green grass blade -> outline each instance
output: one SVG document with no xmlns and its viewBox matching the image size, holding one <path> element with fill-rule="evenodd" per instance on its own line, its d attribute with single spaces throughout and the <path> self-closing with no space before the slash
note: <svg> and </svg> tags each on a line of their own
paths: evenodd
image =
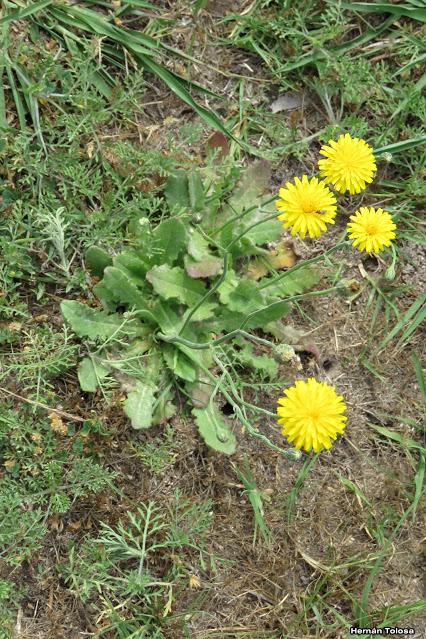
<svg viewBox="0 0 426 639">
<path fill-rule="evenodd" d="M 352 3 L 343 3 L 341 7 L 355 12 L 378 13 L 382 14 L 385 13 L 389 13 L 397 15 L 402 15 L 418 21 L 426 22 L 426 8 L 423 9 L 405 4 L 376 3 L 374 2 L 354 2 Z"/>
<path fill-rule="evenodd" d="M 411 334 L 421 325 L 426 318 L 426 305 L 420 309 L 414 318 L 412 322 L 407 328 L 399 340 L 397 344 L 398 346 L 408 339 Z"/>
<path fill-rule="evenodd" d="M 361 628 L 365 628 L 372 625 L 367 611 L 368 601 L 374 579 L 380 570 L 384 559 L 392 545 L 392 543 L 400 529 L 408 518 L 411 513 L 415 513 L 416 509 L 423 492 L 425 469 L 425 456 L 424 449 L 420 449 L 420 458 L 414 482 L 415 486 L 415 493 L 413 501 L 405 511 L 389 537 L 374 564 L 369 574 L 361 595 L 361 602 L 355 604 L 353 610 L 357 620 L 357 625 Z"/>
<path fill-rule="evenodd" d="M 422 365 L 416 353 L 412 353 L 412 360 L 415 372 L 418 385 L 424 402 L 426 403 L 426 382 L 423 371 Z"/>
<path fill-rule="evenodd" d="M 41 1 L 32 4 L 24 9 L 22 9 L 8 13 L 8 14 L 0 19 L 0 25 L 23 19 L 43 10 L 54 2 L 54 0 L 39 0 Z"/>
<path fill-rule="evenodd" d="M 32 119 L 35 131 L 40 142 L 45 152 L 47 152 L 41 128 L 38 100 L 31 92 L 31 80 L 25 73 L 21 65 L 15 64 L 14 67 L 15 73 L 20 83 L 27 107 Z"/>
<path fill-rule="evenodd" d="M 423 451 L 424 449 L 421 444 L 410 438 L 406 437 L 400 433 L 372 423 L 371 422 L 367 422 L 368 425 L 381 435 L 386 438 L 399 444 L 403 447 L 416 450 Z"/>
<path fill-rule="evenodd" d="M 52 9 L 52 13 L 57 19 L 66 20 L 73 25 L 90 32 L 102 36 L 108 37 L 125 47 L 139 53 L 150 54 L 162 48 L 160 41 L 151 37 L 138 32 L 119 27 L 107 21 L 102 15 L 92 10 L 75 5 Z"/>
<path fill-rule="evenodd" d="M 307 457 L 303 465 L 300 470 L 293 489 L 289 493 L 287 500 L 287 520 L 289 524 L 293 522 L 294 516 L 294 512 L 297 495 L 310 470 L 314 464 L 318 460 L 319 452 L 312 457 Z"/>
<path fill-rule="evenodd" d="M 349 51 L 377 37 L 397 20 L 399 16 L 397 15 L 392 15 L 379 27 L 375 29 L 369 29 L 367 30 L 359 36 L 349 41 L 339 45 L 331 47 L 325 50 L 321 50 L 297 56 L 294 61 L 283 65 L 282 70 L 284 72 L 290 71 L 307 65 L 326 58 L 329 56 L 332 57 Z"/>
<path fill-rule="evenodd" d="M 178 81 L 177 77 L 171 73 L 164 67 L 160 65 L 150 58 L 142 58 L 138 56 L 138 59 L 143 66 L 162 79 L 173 92 L 183 101 L 193 108 L 196 113 L 210 126 L 220 131 L 231 138 L 239 144 L 239 140 L 233 136 L 231 132 L 223 125 L 219 117 L 211 110 L 205 108 L 195 101 L 182 82 Z"/>
<path fill-rule="evenodd" d="M 258 529 L 267 545 L 271 540 L 271 533 L 264 519 L 263 498 L 262 493 L 258 488 L 254 477 L 246 461 L 244 472 L 237 466 L 233 464 L 233 469 L 238 478 L 242 483 L 244 487 L 244 491 L 248 497 L 253 510 L 255 522 L 254 535 L 254 542 L 256 539 L 256 534 Z"/>
<path fill-rule="evenodd" d="M 6 109 L 6 105 L 3 81 L 3 77 L 6 72 L 4 56 L 0 51 L 0 128 L 4 129 L 8 127 Z M 6 41 L 5 40 L 4 34 L 2 40 L 2 42 Z"/>
<path fill-rule="evenodd" d="M 401 605 L 388 606 L 380 611 L 375 611 L 375 617 L 382 613 L 385 620 L 376 627 L 381 628 L 400 625 L 405 617 L 421 613 L 426 609 L 426 598 L 412 603 Z"/>
<path fill-rule="evenodd" d="M 426 135 L 415 138 L 411 138 L 405 141 L 399 142 L 375 149 L 374 152 L 376 156 L 382 155 L 384 153 L 389 153 L 393 154 L 405 151 L 412 148 L 426 144 Z"/>
<path fill-rule="evenodd" d="M 163 66 L 152 59 L 152 55 L 162 49 L 160 41 L 154 39 L 135 32 L 112 25 L 100 15 L 90 10 L 75 6 L 64 8 L 54 8 L 50 11 L 57 19 L 72 27 L 82 29 L 109 38 L 121 46 L 127 48 L 140 64 L 144 68 L 158 76 L 179 98 L 187 104 L 210 126 L 239 142 L 223 124 L 218 116 L 211 110 L 204 107 L 194 100 L 186 87 L 185 83 Z"/>
<path fill-rule="evenodd" d="M 18 117 L 19 124 L 22 130 L 26 128 L 26 116 L 25 118 L 26 110 L 23 101 L 16 84 L 14 74 L 12 68 L 10 64 L 6 64 L 6 71 L 16 110 Z"/>
<path fill-rule="evenodd" d="M 416 314 L 423 305 L 426 300 L 426 293 L 423 293 L 411 306 L 400 320 L 382 341 L 379 346 L 375 352 L 376 354 L 386 346 L 407 324 Z M 413 330 L 415 330 L 420 322 L 419 322 L 417 317 L 415 323 Z M 406 333 L 409 331 L 410 326 L 404 334 L 405 338 L 407 337 Z M 420 317 L 421 319 L 423 311 L 421 311 Z M 407 334 L 411 334 L 412 330 Z"/>
</svg>

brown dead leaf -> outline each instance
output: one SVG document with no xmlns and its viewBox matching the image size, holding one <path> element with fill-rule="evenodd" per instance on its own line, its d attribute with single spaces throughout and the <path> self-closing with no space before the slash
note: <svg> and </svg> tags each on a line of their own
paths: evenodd
<svg viewBox="0 0 426 639">
<path fill-rule="evenodd" d="M 198 575 L 192 574 L 191 574 L 189 578 L 189 588 L 192 589 L 196 589 L 200 587 L 201 585 L 201 581 Z"/>
<path fill-rule="evenodd" d="M 287 240 L 283 240 L 277 244 L 276 247 L 270 250 L 269 255 L 261 259 L 257 258 L 251 262 L 247 270 L 248 279 L 257 280 L 267 275 L 270 269 L 281 270 L 292 267 L 297 262 L 297 258 L 292 241 Z"/>
<path fill-rule="evenodd" d="M 69 432 L 67 427 L 63 422 L 61 418 L 57 413 L 51 412 L 48 415 L 51 421 L 51 429 L 52 431 L 61 435 L 65 435 Z"/>
<path fill-rule="evenodd" d="M 229 144 L 228 140 L 222 132 L 218 131 L 212 134 L 207 141 L 207 150 L 214 150 L 219 149 L 215 161 L 217 162 L 226 157 L 229 153 Z"/>
<path fill-rule="evenodd" d="M 9 330 L 10 330 L 14 332 L 21 332 L 22 328 L 22 324 L 18 322 L 10 322 L 8 325 Z"/>
</svg>

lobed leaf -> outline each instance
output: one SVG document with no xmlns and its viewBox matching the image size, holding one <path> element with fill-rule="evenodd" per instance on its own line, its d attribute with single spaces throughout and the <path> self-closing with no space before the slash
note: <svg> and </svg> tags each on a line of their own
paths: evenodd
<svg viewBox="0 0 426 639">
<path fill-rule="evenodd" d="M 103 311 L 91 308 L 86 305 L 76 301 L 71 300 L 67 300 L 62 302 L 60 306 L 62 314 L 75 333 L 80 337 L 85 337 L 96 340 L 99 339 L 104 340 L 109 338 L 113 335 L 118 332 L 125 322 L 122 316 L 115 314 L 109 314 Z"/>
<path fill-rule="evenodd" d="M 198 429 L 206 444 L 217 451 L 230 455 L 234 453 L 236 449 L 236 438 L 225 422 L 214 402 L 210 402 L 206 409 L 201 409 L 195 408 L 191 411 L 195 418 Z"/>
<path fill-rule="evenodd" d="M 156 293 L 165 299 L 176 299 L 190 307 L 200 301 L 205 292 L 205 288 L 202 283 L 189 277 L 181 267 L 171 267 L 166 264 L 152 268 L 148 273 L 146 278 L 152 285 Z"/>
<path fill-rule="evenodd" d="M 137 382 L 135 389 L 129 393 L 124 403 L 124 410 L 127 416 L 130 418 L 133 429 L 144 429 L 149 428 L 152 424 L 155 402 L 155 397 L 156 387 L 154 383 L 150 381 L 148 382 Z"/>
</svg>

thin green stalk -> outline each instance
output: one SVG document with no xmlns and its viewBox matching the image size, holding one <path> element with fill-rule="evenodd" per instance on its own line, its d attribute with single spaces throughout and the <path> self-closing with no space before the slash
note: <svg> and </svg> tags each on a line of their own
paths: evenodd
<svg viewBox="0 0 426 639">
<path fill-rule="evenodd" d="M 276 301 L 247 315 L 240 327 L 218 338 L 207 343 L 199 343 L 190 341 L 180 337 L 190 318 L 206 299 L 208 295 L 205 295 L 200 302 L 196 305 L 180 330 L 177 336 L 169 336 L 158 332 L 157 336 L 163 341 L 170 343 L 178 343 L 196 350 L 205 350 L 218 345 L 235 337 L 241 336 L 259 343 L 270 347 L 274 345 L 269 341 L 250 334 L 243 330 L 249 321 L 258 314 L 285 302 L 299 301 L 307 298 L 317 297 L 345 289 L 343 285 L 317 291 L 313 291 L 292 296 L 284 300 Z M 214 293 L 213 288 L 208 293 Z"/>
<path fill-rule="evenodd" d="M 283 273 L 272 279 L 264 283 L 264 284 L 258 288 L 262 290 L 276 283 L 287 276 L 306 266 L 316 263 L 322 260 L 336 251 L 351 243 L 348 241 L 344 241 L 344 237 L 346 236 L 346 230 L 339 240 L 338 240 L 337 244 L 326 251 L 315 257 L 300 262 Z"/>
<path fill-rule="evenodd" d="M 194 307 L 190 311 L 180 329 L 178 335 L 182 334 L 194 314 L 204 303 L 209 297 L 211 297 L 223 282 L 226 276 L 228 265 L 228 259 L 230 250 L 246 233 L 262 223 L 275 219 L 278 215 L 274 214 L 258 221 L 252 224 L 246 228 L 235 238 L 232 241 L 226 248 L 224 254 L 223 270 L 221 276 Z"/>
<path fill-rule="evenodd" d="M 237 221 L 239 221 L 244 217 L 253 211 L 257 209 L 261 209 L 277 199 L 277 196 L 272 196 L 263 202 L 259 205 L 257 204 L 250 207 L 241 213 L 237 214 L 233 217 L 228 220 L 222 225 L 211 232 L 211 237 L 213 237 L 219 233 L 225 228 L 229 225 Z"/>
<path fill-rule="evenodd" d="M 225 252 L 224 256 L 223 269 L 222 273 L 218 280 L 214 284 L 201 299 L 191 310 L 187 316 L 179 331 L 178 335 L 182 334 L 192 317 L 195 313 L 209 297 L 215 293 L 215 292 L 224 281 L 227 273 L 229 252 Z"/>
</svg>

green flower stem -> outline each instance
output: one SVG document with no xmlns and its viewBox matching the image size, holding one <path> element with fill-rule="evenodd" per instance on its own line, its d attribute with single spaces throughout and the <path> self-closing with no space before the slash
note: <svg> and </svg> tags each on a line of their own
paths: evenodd
<svg viewBox="0 0 426 639">
<path fill-rule="evenodd" d="M 181 335 L 190 321 L 192 317 L 195 313 L 201 306 L 219 287 L 225 279 L 227 273 L 228 263 L 228 252 L 226 251 L 224 255 L 223 270 L 221 276 L 202 298 L 191 310 L 187 316 L 179 331 L 178 335 Z"/>
<path fill-rule="evenodd" d="M 190 341 L 180 337 L 181 336 L 170 336 L 159 333 L 157 335 L 161 340 L 170 343 L 175 343 L 183 345 L 196 350 L 204 350 L 208 349 L 212 346 L 216 346 L 228 340 L 238 336 L 241 336 L 263 345 L 270 347 L 275 346 L 271 342 L 246 332 L 240 329 L 237 329 L 208 343 L 199 343 Z"/>
<path fill-rule="evenodd" d="M 226 251 L 229 252 L 232 246 L 238 242 L 247 232 L 261 224 L 265 222 L 270 221 L 274 219 L 277 219 L 277 217 L 279 213 L 278 212 L 261 219 L 247 227 L 235 238 L 232 241 L 226 248 Z"/>
<path fill-rule="evenodd" d="M 213 237 L 219 233 L 225 228 L 231 224 L 235 222 L 240 220 L 248 214 L 257 209 L 261 209 L 262 207 L 266 206 L 277 199 L 276 195 L 269 198 L 265 201 L 258 205 L 257 204 L 236 215 L 230 219 L 226 221 L 223 225 L 217 228 L 212 231 L 211 236 Z M 278 210 L 276 215 L 279 214 Z"/>
<path fill-rule="evenodd" d="M 247 315 L 240 327 L 239 330 L 242 330 L 250 320 L 253 317 L 260 312 L 263 312 L 273 307 L 278 304 L 280 304 L 284 301 L 287 302 L 298 301 L 303 299 L 307 299 L 313 297 L 317 297 L 331 293 L 335 291 L 341 290 L 345 290 L 346 287 L 343 284 L 338 286 L 329 288 L 318 291 L 313 291 L 305 293 L 292 296 L 285 299 L 273 302 L 267 306 L 262 308 Z"/>
<path fill-rule="evenodd" d="M 190 341 L 180 337 L 183 328 L 177 336 L 171 336 L 160 333 L 156 335 L 163 341 L 170 343 L 177 343 L 196 350 L 205 350 L 218 345 L 235 337 L 241 336 L 266 346 L 270 348 L 275 346 L 274 343 L 251 334 L 243 330 L 250 319 L 261 311 L 263 312 L 268 309 L 278 304 L 282 304 L 282 300 L 271 303 L 267 306 L 262 308 L 247 315 L 240 327 L 218 338 L 207 343 L 199 343 Z M 341 285 L 318 291 L 313 291 L 306 293 L 292 296 L 286 299 L 285 302 L 297 301 L 314 297 L 317 297 L 341 290 L 345 290 L 345 285 Z"/>
<path fill-rule="evenodd" d="M 276 277 L 267 282 L 258 288 L 262 290 L 274 284 L 280 280 L 302 268 L 311 264 L 321 261 L 329 255 L 342 248 L 350 243 L 349 241 L 345 241 L 346 230 L 335 246 L 332 247 L 323 253 L 310 259 L 301 261 L 297 264 Z"/>
<path fill-rule="evenodd" d="M 270 448 L 285 457 L 295 460 L 300 459 L 301 455 L 300 451 L 296 449 L 283 449 L 276 445 L 272 442 L 256 428 L 250 423 L 248 419 L 244 416 L 240 407 L 230 394 L 225 388 L 221 387 L 221 391 L 225 398 L 232 406 L 236 415 L 247 431 L 250 435 L 261 441 Z M 214 357 L 215 361 L 222 371 L 225 377 L 228 378 L 228 382 L 233 393 L 238 399 L 238 401 L 241 401 L 232 379 L 232 378 L 220 360 L 221 359 Z M 209 375 L 214 379 L 214 377 L 209 371 Z M 269 414 L 276 418 L 276 414 Z"/>
<path fill-rule="evenodd" d="M 224 260 L 222 273 L 220 277 L 201 299 L 191 310 L 180 328 L 178 335 L 181 335 L 195 313 L 204 303 L 219 287 L 225 279 L 228 266 L 228 259 L 231 247 L 235 244 L 251 229 L 265 222 L 276 218 L 278 214 L 274 214 L 258 221 L 249 226 L 232 241 L 224 250 Z"/>
</svg>

